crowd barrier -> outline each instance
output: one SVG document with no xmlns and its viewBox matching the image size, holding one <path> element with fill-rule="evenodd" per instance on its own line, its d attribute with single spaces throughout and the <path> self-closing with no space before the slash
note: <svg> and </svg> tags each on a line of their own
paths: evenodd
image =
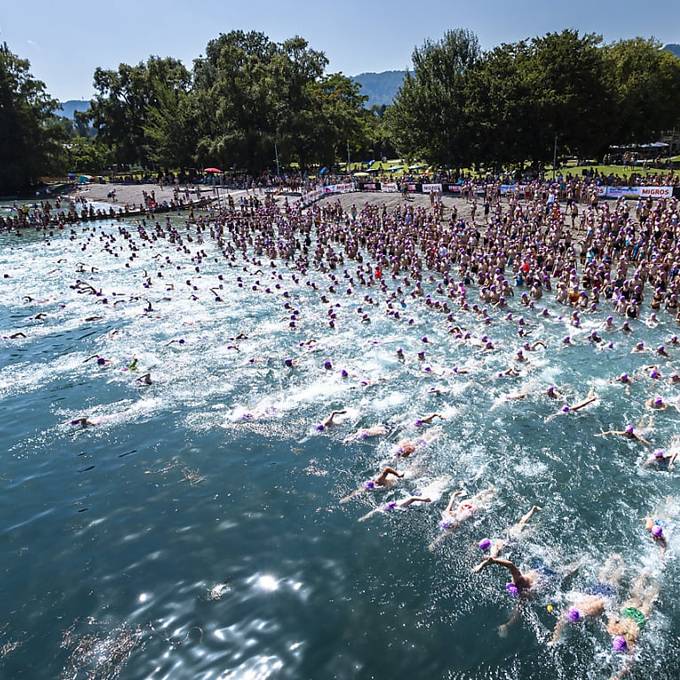
<svg viewBox="0 0 680 680">
<path fill-rule="evenodd" d="M 409 193 L 461 194 L 464 190 L 464 185 L 448 183 L 410 183 L 402 184 L 395 182 L 350 182 L 346 183 L 325 186 L 302 194 L 301 202 L 305 208 L 327 195 L 332 194 L 358 192 L 398 193 L 405 190 Z M 680 187 L 666 186 L 598 186 L 597 191 L 599 197 L 604 198 L 616 199 L 621 197 L 630 198 L 649 198 L 658 199 L 675 197 L 680 199 Z M 500 194 L 505 195 L 513 193 L 523 198 L 529 185 L 521 184 L 500 185 Z M 474 188 L 475 195 L 485 195 L 485 187 L 478 186 Z"/>
</svg>

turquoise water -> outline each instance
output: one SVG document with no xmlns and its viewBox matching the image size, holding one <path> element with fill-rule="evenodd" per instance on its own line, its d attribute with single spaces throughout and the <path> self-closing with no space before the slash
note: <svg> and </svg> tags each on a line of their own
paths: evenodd
<svg viewBox="0 0 680 680">
<path fill-rule="evenodd" d="M 338 286 L 336 330 L 328 327 L 327 307 L 305 281 L 313 279 L 328 296 L 328 277 L 319 273 L 300 276 L 296 285 L 287 266 L 227 266 L 209 236 L 190 230 L 189 254 L 163 240 L 143 243 L 127 269 L 128 246 L 116 235 L 119 258 L 101 250 L 100 232 L 117 234 L 118 226 L 104 223 L 57 234 L 48 245 L 40 234 L 0 235 L 0 286 L 0 337 L 23 331 L 28 338 L 0 339 L 0 532 L 4 549 L 0 675 L 10 678 L 509 678 L 606 678 L 621 665 L 601 621 L 571 628 L 556 648 L 545 646 L 556 620 L 545 605 L 565 609 L 569 592 L 586 586 L 610 553 L 621 553 L 627 566 L 625 586 L 644 568 L 651 572 L 663 590 L 640 642 L 632 678 L 677 678 L 680 613 L 676 551 L 677 475 L 641 465 L 648 453 L 630 441 L 595 437 L 602 429 L 621 429 L 651 415 L 645 434 L 655 446 L 669 447 L 677 428 L 677 408 L 651 413 L 643 403 L 656 393 L 677 404 L 677 386 L 643 377 L 627 389 L 610 378 L 659 361 L 650 354 L 630 354 L 636 340 L 657 345 L 677 330 L 665 314 L 657 328 L 635 321 L 633 334 L 600 331 L 614 349 L 600 349 L 586 340 L 591 328 L 601 328 L 606 312 L 587 317 L 581 331 L 556 317 L 565 311 L 546 299 L 552 319 L 522 309 L 533 338 L 548 341 L 548 349 L 533 352 L 521 378 L 497 378 L 521 343 L 516 326 L 497 315 L 492 326 L 482 326 L 474 314 L 456 310 L 456 321 L 477 335 L 490 334 L 500 351 L 490 353 L 450 337 L 444 317 L 408 297 L 401 315 L 416 320 L 412 326 L 385 316 L 381 291 L 370 289 L 375 308 Z M 481 537 L 498 537 L 535 503 L 543 508 L 508 555 L 524 567 L 537 558 L 559 572 L 561 564 L 581 563 L 571 579 L 554 578 L 539 591 L 505 638 L 497 634 L 515 605 L 505 592 L 506 573 L 492 569 L 473 576 Z M 398 465 L 407 477 L 391 489 L 338 502 L 394 460 L 394 442 L 423 434 L 413 420 L 435 410 L 446 419 L 426 428 L 433 443 Z M 457 487 L 474 493 L 494 484 L 498 492 L 488 509 L 430 551 L 427 546 L 439 535 L 440 512 Z M 579 413 L 550 419 L 562 405 L 542 395 L 552 382 L 574 403 L 594 388 L 601 400 Z M 671 546 L 663 562 L 640 521 L 648 514 L 663 518 Z M 382 503 L 412 494 L 428 495 L 433 503 L 357 521 Z M 357 428 L 385 422 L 389 435 L 363 441 L 345 441 Z M 68 287 L 82 277 L 106 293 L 109 304 Z M 320 433 L 315 426 L 334 409 L 348 410 L 338 426 Z M 670 348 L 671 359 L 659 362 L 664 376 L 678 369 L 680 348 Z M 77 429 L 68 423 L 81 415 L 99 419 L 96 427 Z M 301 316 L 292 331 L 282 291 Z M 144 299 L 112 305 L 132 295 L 151 300 L 154 311 L 146 314 Z M 154 384 L 141 388 L 134 378 L 150 370 Z M 104 368 L 84 360 L 96 353 L 111 360 Z M 197 275 L 192 258 L 200 248 L 206 252 Z M 358 305 L 369 310 L 373 323 L 362 325 Z M 561 350 L 560 339 L 570 332 L 576 346 Z M 504 399 L 521 388 L 531 393 L 523 400 Z M 144 288 L 145 270 L 153 275 L 151 288 Z M 138 372 L 123 370 L 136 356 Z M 78 263 L 99 271 L 78 274 Z M 167 256 L 162 279 L 154 277 Z"/>
</svg>

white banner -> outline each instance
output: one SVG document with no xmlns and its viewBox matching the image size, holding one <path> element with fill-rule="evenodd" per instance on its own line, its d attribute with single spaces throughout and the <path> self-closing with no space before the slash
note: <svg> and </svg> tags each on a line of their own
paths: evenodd
<svg viewBox="0 0 680 680">
<path fill-rule="evenodd" d="M 394 183 L 381 183 L 381 190 L 382 192 L 391 193 L 399 192 L 399 188 L 397 182 L 392 182 Z"/>
<path fill-rule="evenodd" d="M 422 184 L 422 193 L 431 193 L 435 192 L 442 193 L 442 184 L 441 183 L 437 184 Z"/>
<path fill-rule="evenodd" d="M 644 198 L 650 197 L 653 198 L 672 198 L 673 194 L 673 186 L 644 186 L 639 188 L 642 190 L 640 195 Z"/>
</svg>

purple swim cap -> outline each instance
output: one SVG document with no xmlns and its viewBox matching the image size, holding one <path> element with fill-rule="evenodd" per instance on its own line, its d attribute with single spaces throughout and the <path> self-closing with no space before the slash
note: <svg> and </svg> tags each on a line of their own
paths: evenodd
<svg viewBox="0 0 680 680">
<path fill-rule="evenodd" d="M 489 538 L 483 538 L 478 544 L 479 549 L 485 552 L 489 550 L 491 548 L 492 542 Z"/>
<path fill-rule="evenodd" d="M 367 490 L 371 490 L 375 489 L 376 483 L 375 485 L 375 481 L 371 480 L 364 482 L 363 487 Z"/>
<path fill-rule="evenodd" d="M 290 358 L 286 358 L 284 362 L 285 366 L 288 367 L 292 367 L 293 365 L 293 360 Z"/>
<path fill-rule="evenodd" d="M 663 449 L 656 449 L 653 454 L 654 458 L 659 459 L 661 459 L 665 458 L 665 450 Z"/>
<path fill-rule="evenodd" d="M 615 652 L 622 653 L 628 651 L 628 646 L 625 637 L 621 636 L 615 636 L 612 641 L 612 647 Z"/>
<path fill-rule="evenodd" d="M 315 429 L 320 432 L 324 431 L 325 428 L 323 424 L 320 423 L 316 425 Z"/>
<path fill-rule="evenodd" d="M 102 357 L 98 357 L 97 360 L 97 364 L 100 365 L 105 365 L 106 363 L 106 359 Z"/>
<path fill-rule="evenodd" d="M 511 582 L 510 583 L 506 583 L 506 584 L 505 588 L 507 593 L 512 597 L 518 597 L 519 595 L 519 590 L 515 584 Z"/>
<path fill-rule="evenodd" d="M 440 529 L 443 530 L 447 530 L 452 528 L 454 523 L 450 520 L 442 520 L 439 524 Z"/>
<path fill-rule="evenodd" d="M 634 426 L 632 425 L 627 425 L 625 429 L 625 433 L 628 434 L 633 434 L 634 432 Z"/>
<path fill-rule="evenodd" d="M 414 423 L 414 424 L 416 427 L 420 427 L 424 424 L 422 419 L 416 419 Z"/>
<path fill-rule="evenodd" d="M 428 341 L 428 340 L 427 336 L 423 336 L 421 339 L 423 343 L 427 343 Z"/>
<path fill-rule="evenodd" d="M 387 511 L 391 511 L 395 509 L 397 505 L 396 501 L 390 501 L 383 506 L 383 510 Z"/>
<path fill-rule="evenodd" d="M 332 364 L 330 360 L 326 360 L 324 363 L 324 369 L 327 370 L 331 370 L 332 368 Z"/>
<path fill-rule="evenodd" d="M 341 376 L 342 378 L 346 378 L 350 375 L 349 374 L 346 369 L 342 369 L 341 372 Z"/>
<path fill-rule="evenodd" d="M 581 613 L 578 609 L 574 608 L 570 608 L 567 614 L 567 618 L 570 622 L 575 623 L 582 621 L 583 617 Z"/>
<path fill-rule="evenodd" d="M 654 399 L 653 405 L 654 404 L 655 407 L 660 407 L 664 405 L 664 402 L 662 398 L 658 396 Z"/>
<path fill-rule="evenodd" d="M 568 405 L 566 404 L 562 406 L 561 412 L 563 413 L 567 413 L 571 412 L 571 407 Z"/>
<path fill-rule="evenodd" d="M 663 536 L 663 529 L 660 525 L 656 524 L 651 528 L 651 533 L 654 538 L 662 538 Z"/>
<path fill-rule="evenodd" d="M 650 373 L 650 378 L 655 379 L 659 379 L 661 376 L 660 372 L 656 369 L 652 369 L 652 370 Z"/>
</svg>

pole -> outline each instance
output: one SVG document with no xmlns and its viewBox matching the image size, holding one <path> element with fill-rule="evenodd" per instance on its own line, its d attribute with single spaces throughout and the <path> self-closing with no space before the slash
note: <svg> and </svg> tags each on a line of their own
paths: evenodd
<svg viewBox="0 0 680 680">
<path fill-rule="evenodd" d="M 555 179 L 556 172 L 557 154 L 557 143 L 558 135 L 556 134 L 555 133 L 554 144 L 553 168 L 553 182 Z"/>
<path fill-rule="evenodd" d="M 347 141 L 347 174 L 350 174 L 350 148 L 349 141 Z"/>
<path fill-rule="evenodd" d="M 277 171 L 277 177 L 280 177 L 280 170 L 279 159 L 277 143 L 275 140 L 275 156 Z"/>
</svg>

